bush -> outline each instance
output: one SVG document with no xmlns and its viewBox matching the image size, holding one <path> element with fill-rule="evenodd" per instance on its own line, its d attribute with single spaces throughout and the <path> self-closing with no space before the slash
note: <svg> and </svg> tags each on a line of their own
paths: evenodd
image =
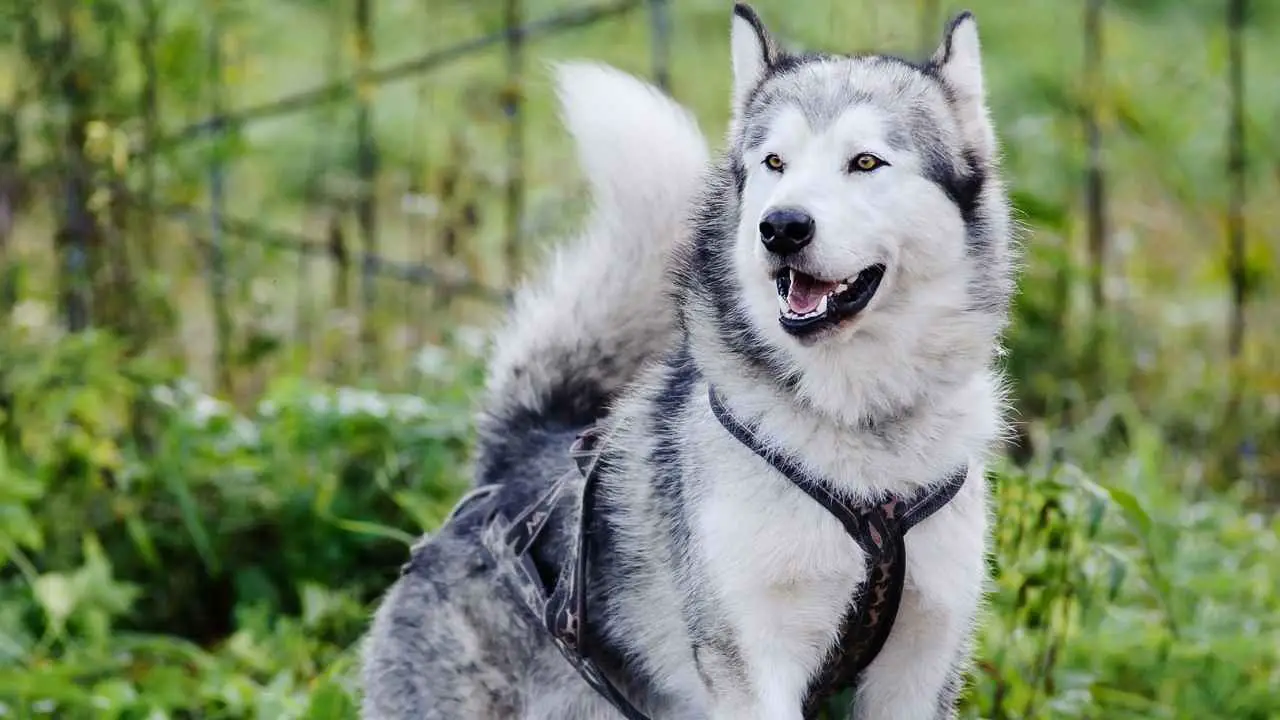
<svg viewBox="0 0 1280 720">
<path fill-rule="evenodd" d="M 0 557 L 6 570 L 0 582 L 0 703 L 11 713 L 69 717 L 344 717 L 353 712 L 346 670 L 372 601 L 392 582 L 417 529 L 436 525 L 464 486 L 469 414 L 464 395 L 448 384 L 429 395 L 389 395 L 348 387 L 330 388 L 299 380 L 280 380 L 251 413 L 242 413 L 145 360 L 129 360 L 110 336 L 96 332 L 43 339 L 11 326 L 0 345 L 5 444 L 0 449 Z M 455 358 L 448 369 L 467 376 L 475 364 Z"/>
<path fill-rule="evenodd" d="M 392 395 L 289 378 L 279 380 L 251 410 L 242 411 L 202 393 L 163 364 L 129 356 L 108 334 L 55 335 L 11 322 L 1 338 L 0 553 L 0 715 L 23 717 L 347 718 L 356 715 L 355 652 L 375 600 L 393 580 L 417 532 L 437 525 L 467 482 L 465 465 L 470 443 L 469 400 L 480 369 L 470 353 L 433 347 L 425 356 L 422 394 Z M 1130 403 L 1112 397 L 1089 421 L 1069 430 L 1038 419 L 1028 424 L 1031 454 L 1023 465 L 1003 460 L 993 474 L 998 502 L 992 595 L 977 664 L 965 696 L 965 717 L 1273 717 L 1280 675 L 1278 525 L 1242 491 L 1180 494 L 1169 489 L 1196 487 L 1196 456 L 1174 445 Z"/>
</svg>

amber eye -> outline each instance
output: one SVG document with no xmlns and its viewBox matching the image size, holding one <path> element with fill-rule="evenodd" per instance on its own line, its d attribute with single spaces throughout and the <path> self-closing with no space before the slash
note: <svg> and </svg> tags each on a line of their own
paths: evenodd
<svg viewBox="0 0 1280 720">
<path fill-rule="evenodd" d="M 765 166 L 771 170 L 778 172 L 782 171 L 784 167 L 784 164 L 781 158 L 775 154 L 771 153 L 765 156 L 764 162 Z"/>
<path fill-rule="evenodd" d="M 888 164 L 878 157 L 869 153 L 860 153 L 851 160 L 849 168 L 851 172 L 870 172 Z"/>
</svg>

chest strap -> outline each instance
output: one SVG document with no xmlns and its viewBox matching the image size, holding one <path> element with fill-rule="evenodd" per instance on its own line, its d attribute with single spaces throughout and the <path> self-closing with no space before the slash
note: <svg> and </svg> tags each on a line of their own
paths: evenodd
<svg viewBox="0 0 1280 720">
<path fill-rule="evenodd" d="M 967 467 L 960 467 L 939 484 L 927 487 L 907 498 L 891 495 L 879 503 L 853 503 L 833 493 L 832 484 L 810 474 L 792 458 L 769 449 L 761 442 L 755 429 L 736 420 L 712 386 L 707 393 L 713 414 L 727 431 L 832 514 L 865 553 L 866 579 L 846 612 L 834 653 L 827 660 L 810 686 L 804 704 L 804 717 L 813 718 L 832 695 L 855 686 L 860 673 L 877 657 L 892 630 L 901 601 L 906 571 L 905 535 L 914 526 L 947 504 L 959 492 L 967 477 Z"/>
</svg>

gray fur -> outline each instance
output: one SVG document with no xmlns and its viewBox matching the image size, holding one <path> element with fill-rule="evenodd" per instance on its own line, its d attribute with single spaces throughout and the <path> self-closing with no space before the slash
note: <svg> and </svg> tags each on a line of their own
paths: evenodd
<svg viewBox="0 0 1280 720">
<path fill-rule="evenodd" d="M 981 589 L 987 507 L 981 465 L 1000 428 L 1000 381 L 993 364 L 1012 286 L 1009 214 L 982 105 L 981 89 L 948 63 L 952 33 L 932 61 L 919 65 L 881 57 L 794 56 L 780 52 L 749 8 L 734 10 L 763 49 L 753 61 L 751 43 L 735 41 L 735 70 L 761 76 L 740 78 L 729 149 L 707 172 L 701 137 L 685 114 L 619 75 L 597 70 L 562 75 L 562 97 L 598 202 L 587 233 L 561 251 L 541 283 L 522 289 L 491 368 L 477 461 L 478 483 L 497 484 L 505 511 L 514 514 L 571 466 L 566 450 L 576 430 L 598 420 L 605 427 L 587 620 L 597 659 L 640 709 L 654 718 L 799 718 L 806 683 L 826 653 L 863 570 L 861 552 L 832 518 L 715 423 L 705 402 L 708 383 L 714 381 L 732 411 L 760 427 L 764 442 L 796 455 L 847 497 L 910 491 L 939 480 L 959 461 L 973 468 L 962 495 L 908 535 L 908 582 L 898 626 L 858 690 L 857 718 L 951 718 Z M 921 205 L 948 217 L 923 227 L 927 242 L 906 231 L 897 258 L 906 264 L 930 249 L 910 243 L 954 242 L 955 277 L 910 267 L 895 269 L 892 283 L 851 329 L 809 345 L 784 339 L 756 302 L 768 289 L 739 245 L 754 220 L 743 215 L 754 170 L 745 159 L 777 133 L 768 123 L 790 107 L 816 132 L 863 104 L 875 107 L 901 157 L 919 158 Z M 440 533 L 415 548 L 409 569 L 383 599 L 366 642 L 363 674 L 364 718 L 553 718 L 592 720 L 618 717 L 515 607 L 477 543 L 478 521 L 464 506 Z M 546 567 L 557 567 L 577 511 L 567 501 L 534 556 Z M 606 156 L 631 142 L 644 149 L 646 163 L 618 165 Z M 613 112 L 564 89 L 578 83 L 625 106 Z M 817 240 L 835 248 L 844 236 L 837 232 Z M 921 294 L 961 293 L 940 304 Z M 679 230 L 691 205 L 690 238 Z M 616 123 L 614 138 L 599 123 Z"/>
</svg>

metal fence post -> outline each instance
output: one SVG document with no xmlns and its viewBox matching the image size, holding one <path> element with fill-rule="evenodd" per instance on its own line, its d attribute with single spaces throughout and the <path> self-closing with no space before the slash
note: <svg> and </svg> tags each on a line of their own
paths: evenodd
<svg viewBox="0 0 1280 720">
<path fill-rule="evenodd" d="M 1246 157 L 1245 152 L 1245 107 L 1243 29 L 1246 13 L 1246 0 L 1227 0 L 1228 78 L 1230 97 L 1230 115 L 1228 131 L 1228 154 L 1227 171 L 1229 183 L 1229 196 L 1227 214 L 1228 268 L 1232 291 L 1232 305 L 1229 328 L 1229 351 L 1232 358 L 1238 357 L 1243 345 L 1248 284 L 1245 250 Z"/>
<path fill-rule="evenodd" d="M 506 53 L 507 81 L 504 90 L 504 110 L 508 121 L 506 195 L 506 242 L 507 278 L 513 282 L 518 271 L 523 213 L 524 181 L 523 173 L 524 147 L 522 110 L 524 45 L 523 8 L 521 0 L 505 0 L 504 24 L 506 35 Z"/>
<path fill-rule="evenodd" d="M 372 0 L 356 0 L 355 22 L 358 71 L 356 89 L 357 172 L 359 179 L 359 191 L 357 201 L 357 217 L 362 243 L 362 297 L 361 340 L 363 348 L 362 365 L 367 369 L 377 362 L 373 350 L 377 347 L 378 330 L 375 310 L 377 281 L 374 264 L 378 250 L 376 182 L 379 162 L 372 117 L 372 96 L 375 87 L 369 80 L 374 50 Z"/>
<path fill-rule="evenodd" d="M 668 0 L 650 0 L 650 13 L 652 32 L 652 40 L 651 47 L 654 82 L 663 90 L 670 91 L 670 17 Z"/>
<path fill-rule="evenodd" d="M 230 360 L 232 323 L 229 309 L 227 305 L 225 239 L 223 220 L 225 213 L 225 178 L 222 155 L 224 138 L 222 84 L 223 77 L 222 30 L 222 9 L 220 0 L 212 0 L 207 39 L 207 49 L 209 65 L 210 99 L 212 115 L 216 119 L 208 133 L 212 139 L 209 170 L 210 194 L 210 218 L 209 229 L 211 272 L 211 289 L 215 326 L 215 376 L 222 392 L 230 392 L 232 388 Z"/>
<path fill-rule="evenodd" d="M 55 247 L 62 269 L 61 303 L 68 330 L 76 332 L 86 329 L 90 323 L 89 262 L 89 245 L 93 231 L 94 219 L 88 205 L 91 191 L 90 170 L 85 152 L 88 124 L 90 120 L 90 91 L 75 56 L 76 41 L 69 9 L 64 7 L 61 19 L 61 33 L 55 47 L 54 56 L 58 66 L 59 89 L 69 110 L 63 141 L 64 165 L 64 204 L 62 222 L 55 240 Z"/>
<path fill-rule="evenodd" d="M 1103 166 L 1098 110 L 1102 81 L 1103 48 L 1101 35 L 1103 0 L 1087 0 L 1085 9 L 1084 32 L 1084 72 L 1085 90 L 1084 123 L 1087 140 L 1087 166 L 1085 183 L 1088 244 L 1090 259 L 1090 294 L 1095 310 L 1104 304 L 1104 273 L 1107 229 L 1106 216 L 1105 176 Z"/>
<path fill-rule="evenodd" d="M 143 140 L 146 147 L 153 147 L 158 137 L 159 128 L 158 113 L 159 75 L 157 60 L 157 46 L 159 39 L 159 13 L 158 0 L 146 0 L 143 6 L 144 24 L 139 48 L 144 71 L 144 84 L 141 102 Z M 142 254 L 147 273 L 155 270 L 156 256 L 156 244 L 154 216 L 156 181 L 156 154 L 148 151 L 143 158 L 142 202 L 143 210 Z"/>
</svg>

